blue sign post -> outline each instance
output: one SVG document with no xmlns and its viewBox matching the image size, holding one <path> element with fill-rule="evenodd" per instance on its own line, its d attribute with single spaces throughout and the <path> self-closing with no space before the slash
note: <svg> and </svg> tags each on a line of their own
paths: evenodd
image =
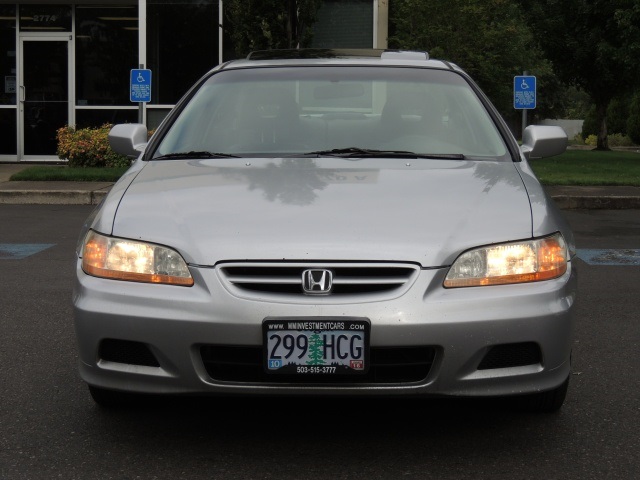
<svg viewBox="0 0 640 480">
<path fill-rule="evenodd" d="M 146 103 L 151 101 L 151 70 L 147 69 L 132 69 L 130 79 L 130 101 L 138 103 Z"/>
<path fill-rule="evenodd" d="M 536 76 L 528 76 L 514 76 L 514 109 L 536 109 Z"/>
<path fill-rule="evenodd" d="M 528 72 L 525 71 L 523 76 L 514 76 L 514 109 L 518 109 L 522 110 L 522 130 L 523 134 L 527 124 L 527 110 L 536 108 L 537 97 L 536 92 L 536 77 L 527 75 Z"/>
</svg>

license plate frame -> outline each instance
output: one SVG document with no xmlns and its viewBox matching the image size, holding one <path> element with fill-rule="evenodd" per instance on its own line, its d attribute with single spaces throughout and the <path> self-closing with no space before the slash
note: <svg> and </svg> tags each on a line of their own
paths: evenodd
<svg viewBox="0 0 640 480">
<path fill-rule="evenodd" d="M 370 321 L 365 318 L 297 318 L 266 318 L 263 322 L 263 364 L 265 373 L 276 375 L 290 375 L 299 377 L 314 376 L 355 376 L 367 374 L 370 364 Z M 298 354 L 304 350 L 303 356 Z"/>
</svg>

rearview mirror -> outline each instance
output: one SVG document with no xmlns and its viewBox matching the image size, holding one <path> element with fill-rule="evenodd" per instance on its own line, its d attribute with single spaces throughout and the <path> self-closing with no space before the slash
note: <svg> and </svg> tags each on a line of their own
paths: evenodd
<svg viewBox="0 0 640 480">
<path fill-rule="evenodd" d="M 109 144 L 114 152 L 133 158 L 138 157 L 144 150 L 148 142 L 148 134 L 146 126 L 142 124 L 118 124 L 111 129 L 108 135 Z"/>
<path fill-rule="evenodd" d="M 568 142 L 567 134 L 561 127 L 555 126 L 548 126 L 532 125 L 525 128 L 522 141 L 521 150 L 527 159 L 545 158 L 565 153 Z"/>
<path fill-rule="evenodd" d="M 313 95 L 315 99 L 327 100 L 334 99 L 341 99 L 359 97 L 363 96 L 365 91 L 364 86 L 359 83 L 350 83 L 332 82 L 331 84 L 319 86 L 314 89 Z"/>
</svg>

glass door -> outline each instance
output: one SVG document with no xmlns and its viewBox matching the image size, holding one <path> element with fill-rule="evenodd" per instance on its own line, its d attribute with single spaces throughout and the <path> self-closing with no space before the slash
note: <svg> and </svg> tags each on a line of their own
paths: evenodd
<svg viewBox="0 0 640 480">
<path fill-rule="evenodd" d="M 69 76 L 69 57 L 70 41 L 68 36 L 64 38 L 48 37 L 26 38 L 21 39 L 21 70 L 19 90 L 21 137 L 21 149 L 23 157 L 34 157 L 46 160 L 45 156 L 57 160 L 56 153 L 57 148 L 56 131 L 69 123 Z"/>
</svg>

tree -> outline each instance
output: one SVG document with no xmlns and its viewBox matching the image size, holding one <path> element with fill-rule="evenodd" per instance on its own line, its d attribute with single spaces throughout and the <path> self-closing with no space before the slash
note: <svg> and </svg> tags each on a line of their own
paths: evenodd
<svg viewBox="0 0 640 480">
<path fill-rule="evenodd" d="M 230 0 L 225 3 L 225 17 L 227 21 L 226 27 L 233 43 L 236 56 L 246 56 L 249 52 L 257 50 L 302 48 L 309 45 L 312 37 L 311 27 L 317 18 L 317 12 L 323 0 Z"/>
<path fill-rule="evenodd" d="M 560 79 L 569 84 L 577 86 L 589 94 L 595 105 L 598 131 L 597 150 L 608 150 L 607 129 L 607 110 L 611 101 L 622 92 L 631 90 L 640 73 L 640 0 L 518 0 L 536 34 L 536 38 Z"/>
<path fill-rule="evenodd" d="M 526 71 L 537 77 L 540 100 L 536 113 L 550 116 L 561 107 L 557 93 L 562 87 L 554 77 L 550 64 L 545 61 L 525 21 L 519 5 L 511 0 L 397 0 L 390 3 L 390 29 L 389 46 L 393 48 L 427 50 L 432 57 L 451 61 L 459 65 L 475 79 L 504 117 L 517 118 L 517 113 L 513 108 L 513 77 Z"/>
</svg>

